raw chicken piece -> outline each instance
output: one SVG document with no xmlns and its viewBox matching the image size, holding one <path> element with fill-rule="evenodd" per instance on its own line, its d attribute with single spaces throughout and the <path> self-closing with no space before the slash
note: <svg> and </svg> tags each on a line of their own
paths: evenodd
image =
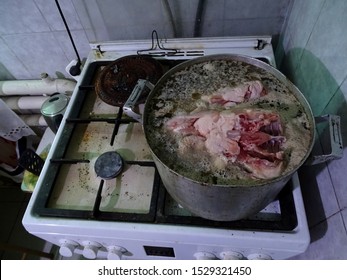
<svg viewBox="0 0 347 280">
<path fill-rule="evenodd" d="M 243 150 L 249 154 L 249 155 L 268 160 L 270 161 L 283 160 L 283 151 L 280 150 L 280 148 L 285 139 L 283 136 L 272 136 L 263 132 L 257 131 L 259 132 L 252 133 L 246 132 L 242 133 L 239 143 Z"/>
<path fill-rule="evenodd" d="M 204 111 L 184 116 L 175 116 L 166 123 L 166 127 L 171 131 L 184 137 L 180 141 L 179 146 L 180 152 L 184 152 L 188 151 L 187 147 L 192 147 L 196 150 L 204 148 L 216 159 L 217 156 L 220 160 L 218 166 L 221 167 L 221 162 L 226 162 L 237 163 L 251 173 L 253 177 L 264 179 L 269 179 L 278 176 L 282 170 L 284 154 L 282 150 L 282 145 L 285 141 L 279 115 L 275 113 L 263 110 L 252 110 L 249 109 L 236 113 L 229 111 Z"/>
<path fill-rule="evenodd" d="M 256 178 L 265 179 L 269 179 L 274 178 L 280 175 L 281 175 L 282 170 L 283 166 L 283 161 L 270 161 L 256 157 L 253 157 L 241 150 L 241 151 L 238 157 L 238 163 L 249 172 Z"/>
<path fill-rule="evenodd" d="M 172 118 L 168 121 L 166 123 L 166 127 L 176 133 L 179 133 L 185 136 L 188 135 L 197 135 L 200 133 L 194 128 L 194 124 L 199 118 L 198 116 L 190 115 L 183 115 L 181 116 L 176 116 Z"/>
<path fill-rule="evenodd" d="M 202 99 L 212 104 L 217 104 L 221 105 L 226 108 L 234 106 L 237 104 L 245 102 L 249 100 L 253 100 L 265 95 L 266 91 L 261 82 L 259 81 L 250 81 L 236 87 L 228 87 L 222 88 L 210 96 L 203 96 Z"/>
<path fill-rule="evenodd" d="M 230 162 L 235 162 L 239 153 L 240 153 L 240 148 L 237 142 L 233 140 L 228 139 L 225 134 L 224 134 L 220 131 L 216 129 L 212 131 L 208 137 L 206 138 L 205 145 L 210 154 L 220 156 L 225 162 L 232 161 Z"/>
<path fill-rule="evenodd" d="M 213 130 L 217 129 L 217 123 L 220 117 L 220 116 L 219 112 L 215 111 L 204 111 L 206 112 L 201 112 L 197 114 L 194 115 L 196 116 L 200 116 L 196 121 L 194 124 L 194 128 L 198 131 L 201 136 L 207 137 L 210 133 Z"/>
<path fill-rule="evenodd" d="M 279 136 L 282 132 L 282 127 L 280 123 L 279 116 L 276 114 L 271 112 L 259 110 L 252 110 L 248 109 L 243 113 L 238 114 L 240 120 L 239 123 L 241 127 L 239 128 L 243 131 L 248 131 L 255 132 L 260 130 L 266 133 L 276 132 Z M 270 127 L 274 127 L 274 129 L 268 128 Z M 276 125 L 273 124 L 276 123 Z"/>
</svg>

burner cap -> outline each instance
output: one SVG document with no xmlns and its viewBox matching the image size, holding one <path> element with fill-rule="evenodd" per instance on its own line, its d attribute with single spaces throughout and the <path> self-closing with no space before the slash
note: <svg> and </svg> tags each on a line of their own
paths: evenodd
<svg viewBox="0 0 347 280">
<path fill-rule="evenodd" d="M 96 80 L 95 89 L 97 94 L 101 100 L 110 105 L 122 107 L 129 97 L 136 84 L 139 79 L 144 79 L 149 81 L 153 84 L 156 84 L 159 79 L 163 74 L 163 70 L 160 63 L 152 57 L 144 55 L 130 55 L 119 58 L 107 65 L 100 73 Z M 141 96 L 144 96 L 140 103 L 145 101 L 145 93 Z"/>
<path fill-rule="evenodd" d="M 120 174 L 123 168 L 123 161 L 122 157 L 116 152 L 113 151 L 104 153 L 98 157 L 95 163 L 94 168 L 95 171 L 98 177 L 102 177 L 101 178 L 106 180 L 115 178 L 116 176 Z"/>
</svg>

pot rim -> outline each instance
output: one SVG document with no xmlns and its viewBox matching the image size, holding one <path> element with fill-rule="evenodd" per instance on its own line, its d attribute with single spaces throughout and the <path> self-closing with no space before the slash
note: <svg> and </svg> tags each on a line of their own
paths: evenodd
<svg viewBox="0 0 347 280">
<path fill-rule="evenodd" d="M 148 145 L 152 154 L 159 162 L 173 173 L 195 183 L 203 185 L 212 185 L 218 187 L 256 187 L 268 185 L 282 180 L 287 177 L 292 176 L 307 160 L 313 148 L 315 136 L 316 136 L 316 127 L 312 110 L 307 100 L 300 90 L 280 71 L 272 66 L 258 59 L 246 55 L 228 54 L 217 54 L 213 55 L 208 55 L 192 59 L 181 63 L 172 68 L 163 75 L 155 85 L 153 89 L 147 97 L 142 118 L 143 120 L 143 128 Z M 297 165 L 288 171 L 283 173 L 279 176 L 271 179 L 262 179 L 256 180 L 249 184 L 230 184 L 226 185 L 212 184 L 199 181 L 190 178 L 182 175 L 169 167 L 161 161 L 160 157 L 154 152 L 148 140 L 148 133 L 146 127 L 148 125 L 147 121 L 148 111 L 148 101 L 156 95 L 161 85 L 175 73 L 191 65 L 205 62 L 213 60 L 223 60 L 223 59 L 240 61 L 260 68 L 270 73 L 271 74 L 287 87 L 290 93 L 294 94 L 298 101 L 303 107 L 310 123 L 310 143 L 305 155 Z"/>
</svg>

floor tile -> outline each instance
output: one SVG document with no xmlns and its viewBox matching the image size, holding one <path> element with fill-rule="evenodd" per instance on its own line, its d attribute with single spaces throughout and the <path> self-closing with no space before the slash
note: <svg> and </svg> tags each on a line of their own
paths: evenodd
<svg viewBox="0 0 347 280">
<path fill-rule="evenodd" d="M 306 252 L 295 257 L 292 259 L 321 260 L 347 260 L 347 239 L 346 230 L 343 221 L 341 213 L 338 213 L 321 223 L 310 230 L 312 242 Z"/>
<path fill-rule="evenodd" d="M 308 223 L 310 227 L 314 226 L 328 218 L 336 213 L 340 210 L 335 193 L 334 188 L 331 181 L 330 174 L 327 168 L 325 163 L 319 165 L 313 166 L 304 166 L 299 170 L 299 174 L 301 186 L 304 202 Z"/>
<path fill-rule="evenodd" d="M 346 233 L 347 235 L 347 208 L 341 211 L 341 212 L 344 223 Z"/>
</svg>

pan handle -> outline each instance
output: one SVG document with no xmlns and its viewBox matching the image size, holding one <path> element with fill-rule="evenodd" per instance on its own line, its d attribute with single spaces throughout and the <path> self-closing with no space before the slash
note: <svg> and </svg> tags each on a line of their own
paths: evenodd
<svg viewBox="0 0 347 280">
<path fill-rule="evenodd" d="M 147 87 L 151 90 L 153 90 L 154 86 L 151 82 L 148 81 L 143 79 L 139 79 L 127 101 L 125 103 L 123 107 L 124 113 L 135 120 L 143 124 L 142 115 L 135 112 L 134 110 L 137 101 L 143 92 L 145 88 L 146 87 Z"/>
<path fill-rule="evenodd" d="M 339 116 L 333 115 L 327 114 L 329 115 L 326 115 L 315 117 L 315 123 L 319 123 L 327 121 L 329 126 L 330 141 L 331 149 L 331 150 L 330 154 L 320 155 L 314 155 L 310 156 L 306 162 L 306 164 L 311 165 L 313 165 L 325 162 L 331 160 L 342 158 L 343 154 L 343 146 L 341 133 L 340 118 Z"/>
</svg>

